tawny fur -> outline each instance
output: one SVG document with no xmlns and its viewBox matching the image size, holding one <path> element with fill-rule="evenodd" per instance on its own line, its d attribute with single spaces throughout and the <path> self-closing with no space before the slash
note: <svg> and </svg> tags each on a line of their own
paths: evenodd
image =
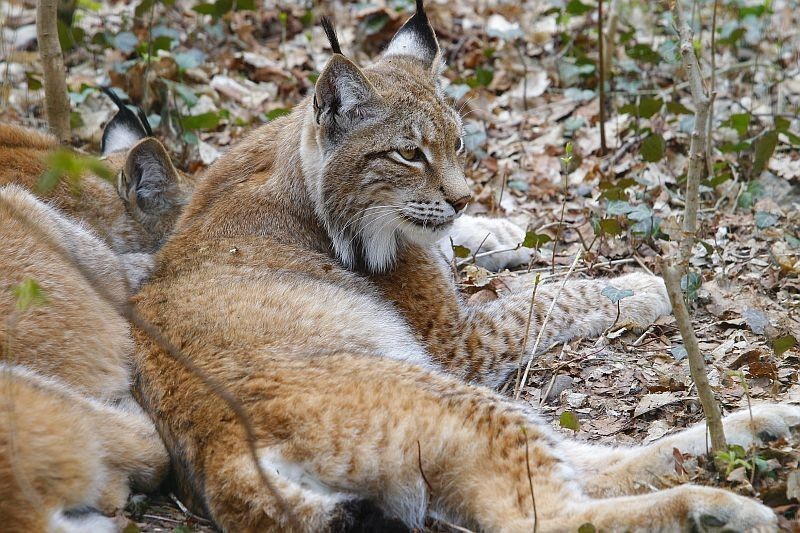
<svg viewBox="0 0 800 533">
<path fill-rule="evenodd" d="M 553 432 L 526 407 L 512 402 L 479 384 L 497 385 L 516 367 L 521 351 L 529 292 L 468 308 L 458 296 L 446 267 L 431 246 L 451 224 L 466 191 L 459 160 L 459 118 L 442 97 L 435 81 L 439 49 L 415 55 L 416 47 L 430 45 L 431 37 L 406 33 L 430 28 L 421 14 L 406 25 L 380 61 L 361 71 L 342 56 L 334 56 L 320 75 L 314 97 L 302 102 L 289 117 L 256 130 L 209 169 L 168 244 L 163 248 L 154 277 L 136 297 L 137 308 L 208 375 L 225 386 L 244 407 L 255 429 L 260 462 L 280 498 L 262 484 L 248 455 L 242 428 L 224 404 L 142 332 L 137 332 L 137 397 L 153 416 L 170 451 L 182 497 L 226 531 L 332 531 L 401 530 L 421 526 L 428 513 L 479 531 L 533 531 L 534 519 L 530 482 L 534 486 L 539 531 L 573 531 L 588 521 L 600 530 L 663 531 L 724 526 L 737 530 L 774 530 L 776 520 L 770 509 L 726 491 L 689 486 L 648 493 L 671 468 L 672 446 L 700 453 L 704 445 L 703 428 L 694 428 L 647 447 L 619 449 L 574 443 Z M 612 281 L 570 281 L 556 306 L 543 344 L 601 332 L 613 322 L 617 311 L 600 292 L 609 283 L 636 293 L 622 302 L 622 320 L 642 326 L 670 309 L 661 279 L 635 273 Z M 755 419 L 756 428 L 779 436 L 800 422 L 800 407 L 764 406 Z M 536 332 L 553 297 L 553 286 L 539 288 L 531 328 Z M 740 414 L 726 420 L 731 441 L 746 444 L 754 439 Z M 399 159 L 410 143 L 426 153 L 426 164 L 407 164 Z M 385 218 L 368 214 L 374 206 Z"/>
<path fill-rule="evenodd" d="M 163 448 L 149 419 L 133 401 L 118 407 L 93 400 L 52 379 L 45 378 L 22 367 L 0 363 L 0 515 L 4 532 L 69 531 L 70 520 L 59 516 L 63 510 L 93 508 L 111 515 L 125 505 L 132 480 L 139 490 L 153 490 L 162 476 L 167 465 Z"/>
<path fill-rule="evenodd" d="M 172 164 L 166 151 L 156 139 L 146 137 L 128 150 L 106 155 L 104 161 L 120 182 L 117 187 L 95 175 L 87 173 L 81 178 L 79 190 L 72 189 L 68 183 L 61 182 L 49 193 L 40 196 L 64 214 L 87 224 L 117 253 L 152 253 L 159 247 L 171 230 L 191 191 L 193 184 L 191 178 L 177 171 Z M 9 124 L 0 124 L 0 185 L 15 184 L 32 191 L 36 190 L 39 179 L 46 169 L 46 156 L 58 147 L 57 141 L 50 136 L 36 131 Z M 130 153 L 145 150 L 149 157 L 161 163 L 166 174 L 165 179 L 170 185 L 164 196 L 169 203 L 167 209 L 155 216 L 149 216 L 138 207 L 135 198 L 128 197 L 123 186 L 130 173 Z"/>
<path fill-rule="evenodd" d="M 44 169 L 43 157 L 56 146 L 48 136 L 20 128 L 0 125 L 0 234 L 6 249 L 0 260 L 0 389 L 0 521 L 3 531 L 112 531 L 114 523 L 97 515 L 72 516 L 67 511 L 94 509 L 111 514 L 125 505 L 131 484 L 139 490 L 153 490 L 164 476 L 169 459 L 152 422 L 130 396 L 130 365 L 133 346 L 129 326 L 119 312 L 130 296 L 130 291 L 148 273 L 153 263 L 150 254 L 171 228 L 176 214 L 166 213 L 164 221 L 155 220 L 160 213 L 139 213 L 108 184 L 95 176 L 85 175 L 79 195 L 60 185 L 45 203 L 31 192 Z M 162 160 L 166 153 L 157 141 L 145 138 L 125 153 L 115 154 L 108 160 L 124 176 L 124 169 L 143 155 Z M 30 280 L 39 286 L 45 300 L 21 308 L 14 290 Z M 174 179 L 173 172 L 156 176 Z M 164 205 L 172 205 L 173 198 L 165 198 Z"/>
</svg>

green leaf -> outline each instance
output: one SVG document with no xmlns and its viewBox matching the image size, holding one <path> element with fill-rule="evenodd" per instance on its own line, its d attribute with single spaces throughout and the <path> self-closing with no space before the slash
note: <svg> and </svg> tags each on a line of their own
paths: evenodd
<svg viewBox="0 0 800 533">
<path fill-rule="evenodd" d="M 780 356 L 787 351 L 797 346 L 797 341 L 793 335 L 787 333 L 787 335 L 777 338 L 773 341 L 772 346 L 774 352 L 776 356 Z"/>
<path fill-rule="evenodd" d="M 545 234 L 538 234 L 531 230 L 527 231 L 524 239 L 522 243 L 522 247 L 538 249 L 543 245 L 547 243 L 552 241 L 551 237 Z"/>
<path fill-rule="evenodd" d="M 658 134 L 650 134 L 642 143 L 640 149 L 640 153 L 645 161 L 650 162 L 657 162 L 663 158 L 665 150 L 665 142 L 662 136 Z"/>
<path fill-rule="evenodd" d="M 47 155 L 44 161 L 47 169 L 40 177 L 34 189 L 41 194 L 47 194 L 62 180 L 68 183 L 72 190 L 79 190 L 81 177 L 87 171 L 93 173 L 103 179 L 111 181 L 114 177 L 114 173 L 100 160 L 96 158 L 79 154 L 67 149 L 61 148 Z"/>
<path fill-rule="evenodd" d="M 609 218 L 605 219 L 601 219 L 599 222 L 599 226 L 602 231 L 607 234 L 612 235 L 618 235 L 622 233 L 622 228 L 619 222 L 616 218 Z"/>
<path fill-rule="evenodd" d="M 779 132 L 786 132 L 790 126 L 791 122 L 789 119 L 777 115 L 774 119 L 775 129 Z"/>
<path fill-rule="evenodd" d="M 721 125 L 729 127 L 736 131 L 740 138 L 745 136 L 750 125 L 752 117 L 749 113 L 740 113 L 736 114 L 733 114 L 725 121 Z"/>
<path fill-rule="evenodd" d="M 577 417 L 573 412 L 569 411 L 564 411 L 561 415 L 559 419 L 559 426 L 565 428 L 570 429 L 574 431 L 578 431 L 580 427 L 579 421 Z"/>
<path fill-rule="evenodd" d="M 184 129 L 189 130 L 211 130 L 216 128 L 220 122 L 220 113 L 211 111 L 197 115 L 182 116 L 181 123 Z"/>
<path fill-rule="evenodd" d="M 177 43 L 171 36 L 165 35 L 161 35 L 153 39 L 152 44 L 153 51 L 154 53 L 159 50 L 164 50 L 168 51 L 172 50 Z"/>
<path fill-rule="evenodd" d="M 634 291 L 627 289 L 619 289 L 615 287 L 609 285 L 604 288 L 601 292 L 601 294 L 610 300 L 614 304 L 615 304 L 626 298 L 634 295 Z"/>
<path fill-rule="evenodd" d="M 739 152 L 743 151 L 747 149 L 752 145 L 745 141 L 741 141 L 737 143 L 729 143 L 731 142 L 724 143 L 718 147 L 721 152 L 726 153 Z"/>
<path fill-rule="evenodd" d="M 490 69 L 486 69 L 478 67 L 475 73 L 475 78 L 478 84 L 485 87 L 489 85 L 492 81 L 494 77 L 494 71 Z"/>
<path fill-rule="evenodd" d="M 657 64 L 661 61 L 661 57 L 659 53 L 655 51 L 648 45 L 639 43 L 626 50 L 627 55 L 632 59 L 652 64 Z"/>
<path fill-rule="evenodd" d="M 639 114 L 641 118 L 649 119 L 654 115 L 660 111 L 663 105 L 663 100 L 660 98 L 655 98 L 645 97 L 640 101 L 639 108 Z"/>
<path fill-rule="evenodd" d="M 626 215 L 634 210 L 634 208 L 629 202 L 625 201 L 616 200 L 612 200 L 607 203 L 606 211 L 608 215 Z"/>
<path fill-rule="evenodd" d="M 282 116 L 287 115 L 291 113 L 291 109 L 280 107 L 282 108 L 277 108 L 265 113 L 265 117 L 270 121 L 274 120 Z"/>
<path fill-rule="evenodd" d="M 468 258 L 471 253 L 470 249 L 466 247 L 459 245 L 453 245 L 453 251 L 456 258 Z"/>
<path fill-rule="evenodd" d="M 686 114 L 688 115 L 694 113 L 680 102 L 667 102 L 666 107 L 668 112 L 674 114 L 679 115 Z"/>
<path fill-rule="evenodd" d="M 592 10 L 593 7 L 585 4 L 578 0 L 570 0 L 565 7 L 565 11 L 571 15 L 579 16 Z"/>
<path fill-rule="evenodd" d="M 769 131 L 756 140 L 753 144 L 755 155 L 752 172 L 754 177 L 758 177 L 766 168 L 769 161 L 773 154 L 778 142 L 778 133 L 775 131 Z"/>
<path fill-rule="evenodd" d="M 767 212 L 760 211 L 755 213 L 755 224 L 758 229 L 763 229 L 774 226 L 776 225 L 780 216 Z"/>
<path fill-rule="evenodd" d="M 47 300 L 46 294 L 35 280 L 26 277 L 20 284 L 12 287 L 12 291 L 16 298 L 17 308 L 21 313 L 33 307 L 45 304 Z"/>
<path fill-rule="evenodd" d="M 702 277 L 696 272 L 691 272 L 687 275 L 682 276 L 681 281 L 681 289 L 687 297 L 689 301 L 693 301 L 697 299 L 697 294 L 702 282 Z"/>
<path fill-rule="evenodd" d="M 210 15 L 217 18 L 217 8 L 214 4 L 206 3 L 202 3 L 192 7 L 192 10 L 200 14 L 206 15 Z"/>
<path fill-rule="evenodd" d="M 155 0 L 142 0 L 136 7 L 134 12 L 136 17 L 141 17 L 149 11 L 155 4 Z"/>
<path fill-rule="evenodd" d="M 362 23 L 362 25 L 367 36 L 376 34 L 384 28 L 389 21 L 389 16 L 382 12 L 368 16 Z"/>
<path fill-rule="evenodd" d="M 41 80 L 38 75 L 32 72 L 28 71 L 26 73 L 26 78 L 28 89 L 32 91 L 36 91 L 42 89 L 43 85 Z"/>
<path fill-rule="evenodd" d="M 583 524 L 578 528 L 578 533 L 596 533 L 597 530 L 596 530 L 595 526 L 591 523 L 588 522 Z"/>
</svg>

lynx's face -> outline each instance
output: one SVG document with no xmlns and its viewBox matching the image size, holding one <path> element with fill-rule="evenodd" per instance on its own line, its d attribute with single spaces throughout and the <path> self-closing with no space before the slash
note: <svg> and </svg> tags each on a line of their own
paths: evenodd
<svg viewBox="0 0 800 533">
<path fill-rule="evenodd" d="M 428 246 L 444 236 L 454 220 L 467 204 L 470 194 L 463 172 L 463 146 L 460 117 L 443 95 L 438 83 L 439 51 L 431 28 L 424 14 L 414 16 L 403 26 L 378 62 L 362 71 L 341 55 L 334 55 L 321 74 L 317 84 L 312 116 L 307 121 L 307 132 L 303 144 L 303 164 L 308 186 L 318 214 L 325 224 L 338 257 L 348 267 L 362 267 L 372 272 L 384 271 L 392 266 L 399 246 L 409 242 Z"/>
</svg>

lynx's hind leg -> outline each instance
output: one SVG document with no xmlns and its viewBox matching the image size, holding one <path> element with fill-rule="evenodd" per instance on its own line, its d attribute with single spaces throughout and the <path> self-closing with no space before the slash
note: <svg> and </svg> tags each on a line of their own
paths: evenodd
<svg viewBox="0 0 800 533">
<path fill-rule="evenodd" d="M 375 503 L 326 486 L 300 464 L 287 461 L 274 449 L 262 449 L 260 453 L 260 465 L 269 482 L 270 488 L 264 485 L 249 453 L 228 461 L 218 470 L 212 469 L 207 479 L 206 495 L 215 522 L 226 531 L 256 532 L 271 531 L 314 531 L 336 533 L 350 533 L 378 531 L 390 533 L 409 532 L 408 528 L 399 520 L 387 516 Z"/>
<path fill-rule="evenodd" d="M 28 520 L 27 516 L 39 516 L 38 523 L 51 523 L 53 530 L 78 531 L 69 528 L 90 519 L 89 514 L 76 512 L 84 509 L 96 509 L 106 513 L 113 513 L 125 505 L 132 482 L 147 491 L 155 488 L 166 470 L 168 457 L 151 421 L 140 409 L 124 409 L 90 399 L 56 381 L 42 377 L 22 367 L 0 364 L 0 516 L 7 517 L 2 528 L 14 529 L 17 520 Z M 44 530 L 42 525 L 28 530 Z"/>
</svg>

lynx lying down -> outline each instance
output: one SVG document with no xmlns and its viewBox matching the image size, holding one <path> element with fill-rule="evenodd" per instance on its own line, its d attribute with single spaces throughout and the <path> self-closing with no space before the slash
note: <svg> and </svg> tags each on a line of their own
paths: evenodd
<svg viewBox="0 0 800 533">
<path fill-rule="evenodd" d="M 151 420 L 130 396 L 130 374 L 133 345 L 128 324 L 117 310 L 129 299 L 129 290 L 146 275 L 152 263 L 150 255 L 169 231 L 177 215 L 185 182 L 176 174 L 162 145 L 131 123 L 122 109 L 105 130 L 107 164 L 120 175 L 120 193 L 97 176 L 85 175 L 79 193 L 59 185 L 44 203 L 31 190 L 44 169 L 43 156 L 56 147 L 54 140 L 32 130 L 0 125 L 0 238 L 5 245 L 0 260 L 0 396 L 0 530 L 12 532 L 64 531 L 114 531 L 113 521 L 97 513 L 114 513 L 125 505 L 131 484 L 139 490 L 154 490 L 166 472 L 169 458 Z M 40 300 L 20 307 L 19 288 L 38 286 Z M 115 142 L 121 135 L 134 145 Z"/>
<path fill-rule="evenodd" d="M 462 171 L 461 123 L 437 84 L 441 52 L 419 0 L 418 9 L 375 63 L 363 70 L 339 53 L 333 55 L 317 80 L 315 92 L 290 114 L 251 133 L 206 172 L 174 233 L 162 250 L 154 276 L 135 298 L 138 310 L 161 329 L 198 366 L 240 400 L 255 428 L 259 461 L 276 493 L 262 483 L 248 453 L 242 429 L 225 405 L 143 333 L 136 331 L 137 397 L 153 416 L 170 453 L 181 497 L 226 531 L 410 531 L 430 513 L 477 531 L 531 531 L 535 528 L 530 485 L 534 486 L 539 531 L 574 531 L 588 521 L 604 531 L 773 530 L 777 519 L 767 507 L 725 491 L 688 485 L 650 492 L 672 467 L 672 447 L 699 453 L 705 449 L 704 428 L 693 428 L 646 447 L 614 448 L 576 443 L 554 433 L 528 408 L 491 391 L 517 366 L 530 294 L 513 295 L 483 305 L 467 306 L 460 298 L 434 244 L 446 234 L 470 195 Z M 617 310 L 599 293 L 609 281 L 573 281 L 564 289 L 543 344 L 601 332 L 613 322 Z M 660 278 L 636 273 L 610 281 L 636 293 L 622 302 L 622 320 L 643 325 L 671 310 Z M 800 422 L 800 407 L 769 405 L 756 409 L 756 435 L 783 435 Z M 753 440 L 746 413 L 725 420 L 730 441 L 746 444 Z M 533 316 L 536 331 L 555 290 L 541 286 Z M 340 51 L 330 29 L 334 52 Z"/>
</svg>

